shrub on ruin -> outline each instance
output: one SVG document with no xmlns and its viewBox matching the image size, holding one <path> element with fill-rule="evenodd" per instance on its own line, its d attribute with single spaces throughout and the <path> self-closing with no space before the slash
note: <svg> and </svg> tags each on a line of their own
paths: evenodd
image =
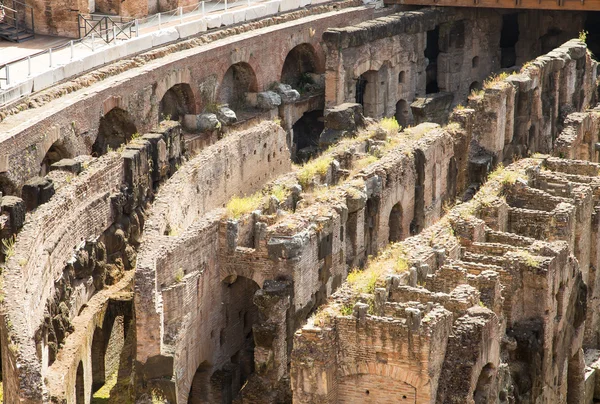
<svg viewBox="0 0 600 404">
<path fill-rule="evenodd" d="M 286 200 L 288 196 L 289 192 L 289 191 L 284 185 L 278 184 L 272 187 L 270 194 L 276 198 L 280 202 L 282 202 Z"/>
<path fill-rule="evenodd" d="M 396 133 L 400 130 L 400 126 L 397 121 L 395 117 L 392 117 L 388 118 L 383 118 L 380 122 L 380 126 L 389 134 L 387 135 L 392 135 Z"/>
<path fill-rule="evenodd" d="M 322 178 L 325 176 L 330 166 L 333 161 L 333 156 L 326 155 L 310 161 L 303 165 L 297 173 L 297 179 L 300 185 L 305 189 L 312 183 L 314 178 L 318 175 Z"/>
<path fill-rule="evenodd" d="M 535 256 L 530 252 L 526 250 L 518 250 L 513 253 L 522 261 L 524 261 L 527 266 L 534 268 L 539 268 L 541 263 L 541 261 Z"/>
<path fill-rule="evenodd" d="M 226 206 L 227 216 L 234 219 L 238 219 L 245 214 L 249 213 L 259 208 L 263 202 L 264 196 L 260 191 L 252 195 L 240 197 L 236 196 L 231 199 Z"/>
</svg>

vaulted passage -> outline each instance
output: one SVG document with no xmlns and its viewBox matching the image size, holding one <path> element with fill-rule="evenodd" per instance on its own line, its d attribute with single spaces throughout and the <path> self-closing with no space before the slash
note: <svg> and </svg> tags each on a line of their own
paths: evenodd
<svg viewBox="0 0 600 404">
<path fill-rule="evenodd" d="M 501 67 L 506 68 L 513 67 L 516 63 L 516 51 L 515 46 L 519 38 L 519 33 L 518 14 L 515 13 L 503 15 L 501 37 L 500 41 L 501 53 Z"/>
<path fill-rule="evenodd" d="M 317 110 L 304 113 L 302 117 L 293 125 L 293 148 L 292 153 L 296 162 L 306 162 L 318 152 L 319 140 L 320 135 L 324 128 L 323 114 L 323 110 Z"/>
<path fill-rule="evenodd" d="M 209 402 L 210 398 L 209 391 L 210 376 L 211 376 L 210 372 L 211 366 L 206 360 L 200 364 L 195 373 L 193 378 L 188 397 L 188 404 L 200 404 L 204 403 Z"/>
<path fill-rule="evenodd" d="M 59 140 L 54 143 L 47 152 L 42 161 L 40 169 L 40 176 L 43 176 L 47 174 L 51 165 L 65 158 L 71 157 L 70 153 L 67 150 L 62 141 Z"/>
<path fill-rule="evenodd" d="M 76 400 L 76 404 L 85 404 L 86 400 L 85 399 L 85 390 L 84 373 L 83 364 L 80 360 L 80 362 L 77 369 L 76 378 L 75 394 Z"/>
<path fill-rule="evenodd" d="M 317 58 L 315 50 L 313 46 L 305 43 L 294 47 L 288 54 L 284 63 L 281 75 L 281 82 L 290 85 L 295 88 L 302 90 L 306 84 L 310 84 L 311 80 L 307 75 L 307 73 L 317 73 Z"/>
<path fill-rule="evenodd" d="M 131 140 L 133 134 L 137 133 L 136 126 L 132 121 L 127 111 L 119 108 L 114 108 L 100 119 L 100 125 L 97 138 L 92 147 L 92 154 L 96 156 L 100 156 L 111 150 L 117 150 L 121 145 L 126 143 Z"/>
<path fill-rule="evenodd" d="M 229 67 L 224 76 L 219 91 L 219 102 L 223 104 L 227 104 L 233 109 L 242 109 L 247 105 L 246 97 L 249 92 L 257 92 L 257 79 L 254 71 L 248 63 L 240 62 Z"/>
<path fill-rule="evenodd" d="M 438 57 L 440 52 L 439 45 L 439 26 L 436 26 L 436 28 L 427 32 L 427 46 L 424 52 L 425 56 L 428 60 L 428 64 L 426 68 L 426 92 L 427 94 L 439 92 L 437 77 L 438 68 L 437 67 Z"/>
<path fill-rule="evenodd" d="M 396 242 L 402 240 L 403 229 L 402 228 L 402 208 L 399 202 L 395 205 L 394 205 L 391 211 L 389 219 L 389 242 Z"/>
<path fill-rule="evenodd" d="M 159 121 L 167 120 L 178 121 L 183 119 L 184 115 L 194 113 L 195 111 L 195 98 L 192 90 L 189 84 L 183 83 L 172 87 L 166 92 L 161 100 L 159 107 Z"/>
</svg>

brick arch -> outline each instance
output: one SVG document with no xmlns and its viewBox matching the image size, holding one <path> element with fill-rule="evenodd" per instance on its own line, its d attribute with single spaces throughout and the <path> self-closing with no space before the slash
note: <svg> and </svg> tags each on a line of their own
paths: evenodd
<svg viewBox="0 0 600 404">
<path fill-rule="evenodd" d="M 357 79 L 363 74 L 369 71 L 379 71 L 382 67 L 386 66 L 387 68 L 391 68 L 395 65 L 391 61 L 387 60 L 367 60 L 355 65 L 353 71 L 353 79 Z"/>
<path fill-rule="evenodd" d="M 220 273 L 220 282 L 224 282 L 228 278 L 232 276 L 240 277 L 244 277 L 249 279 L 253 281 L 262 289 L 265 281 L 267 278 L 266 274 L 259 271 L 254 270 L 251 266 L 247 265 L 248 266 L 243 266 L 237 267 L 237 270 L 230 269 L 223 266 L 221 266 Z"/>
<path fill-rule="evenodd" d="M 324 59 L 323 55 L 319 55 L 316 48 L 311 43 L 305 42 L 295 46 L 287 52 L 287 54 L 283 61 L 280 76 L 280 81 L 291 85 L 296 76 L 306 72 L 321 74 L 325 72 Z"/>
<path fill-rule="evenodd" d="M 338 380 L 344 377 L 367 375 L 377 376 L 399 382 L 402 382 L 415 389 L 415 403 L 422 403 L 429 402 L 433 396 L 431 384 L 428 376 L 426 372 L 420 373 L 412 371 L 402 367 L 380 363 L 362 361 L 352 365 L 341 366 L 338 370 Z"/>
<path fill-rule="evenodd" d="M 358 375 L 365 375 L 369 374 L 379 376 L 386 377 L 396 381 L 404 382 L 417 389 L 417 393 L 420 389 L 427 388 L 430 384 L 426 373 L 418 373 L 398 366 L 381 363 L 375 363 L 362 361 L 352 365 L 341 366 L 338 370 L 338 377 L 344 377 Z"/>
<path fill-rule="evenodd" d="M 153 94 L 154 98 L 152 103 L 154 108 L 158 111 L 160 102 L 168 91 L 179 84 L 191 93 L 189 98 L 193 98 L 193 102 L 190 106 L 190 113 L 197 114 L 201 109 L 201 105 L 199 105 L 201 98 L 199 95 L 198 90 L 192 83 L 194 83 L 189 69 L 180 69 L 176 70 L 173 70 L 169 72 L 160 80 L 155 83 Z M 158 112 L 154 115 L 158 116 Z"/>
</svg>

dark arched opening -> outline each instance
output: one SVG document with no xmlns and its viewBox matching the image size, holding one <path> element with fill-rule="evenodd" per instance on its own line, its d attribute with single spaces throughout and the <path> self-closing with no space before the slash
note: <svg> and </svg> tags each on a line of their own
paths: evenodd
<svg viewBox="0 0 600 404">
<path fill-rule="evenodd" d="M 41 163 L 40 170 L 40 176 L 46 175 L 49 171 L 51 165 L 65 158 L 72 157 L 68 151 L 65 147 L 62 141 L 59 140 L 52 144 L 43 159 Z"/>
<path fill-rule="evenodd" d="M 206 360 L 200 364 L 195 373 L 191 385 L 187 403 L 190 404 L 201 404 L 209 402 L 210 399 L 209 394 L 209 386 L 211 373 L 210 372 L 211 368 L 210 364 Z"/>
<path fill-rule="evenodd" d="M 251 279 L 241 276 L 231 275 L 222 282 L 222 291 L 224 312 L 223 327 L 220 331 L 221 357 L 228 357 L 230 366 L 238 369 L 230 373 L 231 377 L 223 378 L 222 392 L 224 397 L 230 397 L 235 398 L 248 378 L 254 371 L 254 344 L 253 327 L 258 321 L 258 308 L 254 303 L 254 296 L 259 288 L 258 284 Z M 220 379 L 219 373 L 225 371 L 221 368 L 214 379 Z"/>
<path fill-rule="evenodd" d="M 516 44 L 519 38 L 519 34 L 518 13 L 512 13 L 503 15 L 502 27 L 500 40 L 501 54 L 501 68 L 508 68 L 514 66 L 516 63 Z"/>
<path fill-rule="evenodd" d="M 587 33 L 586 43 L 589 49 L 596 58 L 600 56 L 600 12 L 597 11 L 593 12 L 586 12 L 586 19 L 584 29 Z"/>
<path fill-rule="evenodd" d="M 106 380 L 105 357 L 106 348 L 105 345 L 104 336 L 101 328 L 97 327 L 94 332 L 92 343 L 92 394 L 98 390 L 104 385 Z"/>
<path fill-rule="evenodd" d="M 403 233 L 402 224 L 402 207 L 400 203 L 396 203 L 393 207 L 390 213 L 389 220 L 389 242 L 394 242 L 401 241 Z"/>
<path fill-rule="evenodd" d="M 439 92 L 437 77 L 437 62 L 440 51 L 439 46 L 439 26 L 436 26 L 435 29 L 427 32 L 427 44 L 424 52 L 425 56 L 428 60 L 428 64 L 426 68 L 426 92 L 427 94 Z"/>
<path fill-rule="evenodd" d="M 244 109 L 247 103 L 246 97 L 248 92 L 257 92 L 258 85 L 256 76 L 254 71 L 248 63 L 240 62 L 229 67 L 222 80 L 219 92 L 219 102 L 223 104 L 228 104 L 231 109 Z"/>
<path fill-rule="evenodd" d="M 293 148 L 295 152 L 295 156 L 293 156 L 296 163 L 305 162 L 318 153 L 319 139 L 321 134 L 324 129 L 323 110 L 316 110 L 304 113 L 302 117 L 294 124 L 292 129 L 293 133 Z"/>
<path fill-rule="evenodd" d="M 98 134 L 95 142 L 92 147 L 92 151 L 93 155 L 98 156 L 105 154 L 110 150 L 116 150 L 122 145 L 130 141 L 132 137 L 137 131 L 135 124 L 132 121 L 127 111 L 119 108 L 114 108 L 101 118 Z"/>
<path fill-rule="evenodd" d="M 496 370 L 493 364 L 489 363 L 484 366 L 479 376 L 476 387 L 473 394 L 473 399 L 475 404 L 485 404 L 494 401 L 492 396 L 493 392 L 492 384 Z"/>
<path fill-rule="evenodd" d="M 469 87 L 469 91 L 470 93 L 480 91 L 482 88 L 481 83 L 477 81 L 475 81 L 471 83 Z"/>
<path fill-rule="evenodd" d="M 306 73 L 317 73 L 317 56 L 314 48 L 311 44 L 305 43 L 293 48 L 288 54 L 284 62 L 281 75 L 281 82 L 289 85 L 301 91 L 304 90 L 307 84 L 312 84 L 312 79 Z"/>
<path fill-rule="evenodd" d="M 410 122 L 410 108 L 408 102 L 404 100 L 399 100 L 396 105 L 396 110 L 395 117 L 398 123 L 402 128 L 406 128 Z"/>
<path fill-rule="evenodd" d="M 167 120 L 180 121 L 187 114 L 191 114 L 195 112 L 195 98 L 192 90 L 189 84 L 185 83 L 181 83 L 170 88 L 163 96 L 159 105 L 159 121 Z"/>
<path fill-rule="evenodd" d="M 77 369 L 76 378 L 75 392 L 76 404 L 85 404 L 85 393 L 84 374 L 83 363 L 80 361 Z"/>
<path fill-rule="evenodd" d="M 363 106 L 364 114 L 366 116 L 373 116 L 376 114 L 377 100 L 378 71 L 374 70 L 369 70 L 358 77 L 356 84 L 355 101 Z"/>
</svg>

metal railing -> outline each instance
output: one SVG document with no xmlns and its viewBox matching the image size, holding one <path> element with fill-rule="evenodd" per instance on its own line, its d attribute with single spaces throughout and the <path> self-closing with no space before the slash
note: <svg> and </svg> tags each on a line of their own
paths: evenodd
<svg viewBox="0 0 600 404">
<path fill-rule="evenodd" d="M 70 41 L 64 44 L 46 49 L 31 55 L 0 65 L 0 83 L 5 82 L 7 86 L 11 85 L 11 67 L 27 60 L 27 77 L 32 76 L 32 62 L 44 64 L 50 68 L 54 67 L 53 53 L 70 47 L 70 60 L 76 59 L 77 45 L 81 44 L 94 51 L 110 43 L 116 44 L 116 40 L 126 40 L 130 38 L 139 36 L 141 30 L 146 26 L 157 26 L 160 30 L 165 24 L 183 23 L 184 19 L 194 15 L 203 16 L 216 11 L 226 12 L 232 7 L 242 5 L 250 5 L 252 0 L 219 0 L 208 2 L 202 1 L 194 5 L 183 7 L 179 7 L 173 10 L 159 13 L 140 19 L 132 19 L 124 17 L 94 14 L 86 15 L 80 15 L 79 20 L 80 39 Z M 4 77 L 1 76 L 4 71 Z"/>
<path fill-rule="evenodd" d="M 33 7 L 17 0 L 0 0 L 0 23 L 3 23 L 15 28 L 16 35 L 21 29 L 29 33 L 34 33 L 35 23 L 33 13 Z M 11 7 L 7 6 L 10 4 Z"/>
<path fill-rule="evenodd" d="M 138 35 L 139 26 L 138 21 L 132 18 L 95 14 L 78 14 L 78 26 L 79 38 L 85 38 L 93 34 L 97 37 L 103 39 L 106 43 L 110 43 L 121 35 L 123 39 L 128 39 Z"/>
</svg>

